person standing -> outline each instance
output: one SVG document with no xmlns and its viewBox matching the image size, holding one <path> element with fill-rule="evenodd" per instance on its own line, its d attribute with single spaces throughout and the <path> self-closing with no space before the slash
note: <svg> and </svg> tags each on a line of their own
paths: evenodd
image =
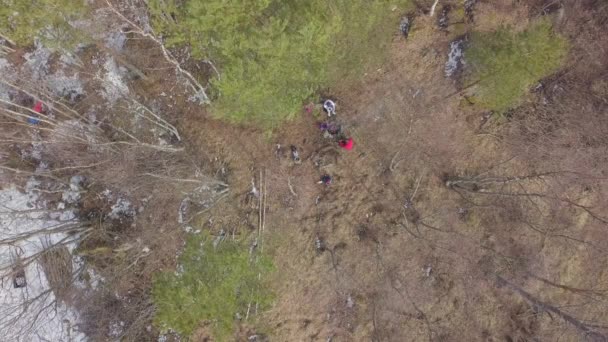
<svg viewBox="0 0 608 342">
<path fill-rule="evenodd" d="M 44 113 L 44 106 L 42 102 L 41 101 L 37 101 L 32 109 L 35 113 L 42 114 Z M 38 124 L 40 121 L 39 117 L 36 115 L 32 115 L 26 120 L 31 124 Z"/>
<path fill-rule="evenodd" d="M 328 116 L 328 117 L 335 116 L 336 114 L 336 106 L 335 102 L 329 99 L 328 99 L 324 101 L 323 106 L 324 110 L 327 112 Z"/>
<path fill-rule="evenodd" d="M 319 182 L 317 183 L 319 184 L 330 185 L 332 182 L 332 177 L 329 175 L 326 174 L 321 177 Z"/>
</svg>

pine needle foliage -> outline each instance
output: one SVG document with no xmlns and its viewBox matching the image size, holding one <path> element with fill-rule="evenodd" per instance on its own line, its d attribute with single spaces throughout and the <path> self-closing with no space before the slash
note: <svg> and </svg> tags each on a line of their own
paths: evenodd
<svg viewBox="0 0 608 342">
<path fill-rule="evenodd" d="M 86 9 L 85 0 L 0 0 L 0 35 L 11 40 L 20 46 L 27 46 L 32 44 L 35 38 L 41 39 L 48 47 L 69 48 L 76 45 L 78 33 L 70 26 L 69 21 L 81 18 Z"/>
<path fill-rule="evenodd" d="M 156 307 L 155 324 L 163 331 L 170 329 L 178 332 L 184 337 L 189 337 L 200 326 L 210 326 L 217 341 L 229 340 L 234 331 L 234 325 L 237 315 L 245 319 L 248 310 L 263 310 L 271 304 L 272 296 L 265 281 L 265 276 L 274 269 L 270 257 L 260 254 L 251 256 L 248 249 L 235 241 L 227 239 L 214 248 L 210 237 L 206 234 L 194 234 L 188 238 L 185 249 L 180 257 L 178 271 L 160 273 L 154 280 L 152 295 Z"/>
<path fill-rule="evenodd" d="M 558 70 L 563 62 L 568 50 L 568 43 L 566 39 L 552 31 L 551 21 L 542 18 L 523 31 L 515 34 L 507 28 L 502 28 L 494 32 L 473 33 L 470 45 L 466 52 L 466 60 L 472 71 L 468 78 L 469 83 L 478 82 L 475 98 L 477 103 L 482 107 L 502 113 L 521 104 L 529 90 L 536 82 Z"/>
<path fill-rule="evenodd" d="M 213 61 L 219 68 L 221 76 L 212 81 L 217 96 L 212 107 L 217 116 L 239 123 L 251 123 L 270 128 L 276 127 L 282 121 L 293 117 L 300 109 L 303 102 L 311 97 L 320 89 L 336 83 L 357 79 L 366 68 L 382 61 L 388 46 L 398 31 L 398 18 L 403 12 L 410 0 L 372 0 L 360 1 L 337 0 L 149 0 L 154 27 L 165 35 L 167 43 L 172 46 L 189 45 L 195 57 Z"/>
</svg>

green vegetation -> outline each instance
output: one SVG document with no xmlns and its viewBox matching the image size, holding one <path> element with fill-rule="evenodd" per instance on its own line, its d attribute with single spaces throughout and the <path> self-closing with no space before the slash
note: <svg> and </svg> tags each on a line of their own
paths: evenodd
<svg viewBox="0 0 608 342">
<path fill-rule="evenodd" d="M 466 53 L 467 62 L 471 65 L 473 71 L 467 81 L 468 83 L 479 82 L 476 98 L 479 105 L 501 113 L 520 104 L 523 97 L 534 83 L 555 71 L 560 67 L 567 53 L 568 45 L 566 39 L 552 32 L 551 23 L 547 18 L 534 23 L 524 31 L 519 33 L 514 33 L 505 28 L 491 33 L 473 33 L 470 46 Z"/>
<path fill-rule="evenodd" d="M 231 240 L 222 241 L 215 249 L 208 235 L 198 234 L 189 237 L 184 251 L 179 259 L 180 269 L 179 273 L 169 272 L 162 273 L 155 278 L 152 293 L 153 299 L 157 307 L 155 323 L 161 330 L 173 329 L 185 337 L 190 336 L 196 328 L 208 323 L 212 329 L 217 340 L 228 340 L 232 333 L 237 314 L 245 318 L 249 304 L 258 305 L 258 311 L 268 307 L 272 299 L 271 294 L 263 279 L 273 268 L 270 258 L 263 255 L 257 255 L 257 260 L 252 261 L 247 248 Z M 257 276 L 262 275 L 261 279 Z"/>
<path fill-rule="evenodd" d="M 317 90 L 335 83 L 356 79 L 366 67 L 382 60 L 389 44 L 398 30 L 398 18 L 409 0 L 375 0 L 361 1 L 339 0 L 332 1 L 320 0 L 299 1 L 293 0 L 189 0 L 185 1 L 149 0 L 154 27 L 166 36 L 169 45 L 190 45 L 195 57 L 213 61 L 219 68 L 222 77 L 212 80 L 217 97 L 213 104 L 216 115 L 234 122 L 254 123 L 268 128 L 274 127 L 300 110 L 303 102 L 315 94 Z"/>
<path fill-rule="evenodd" d="M 32 44 L 35 37 L 42 39 L 48 46 L 55 47 L 68 47 L 76 44 L 76 31 L 71 28 L 68 21 L 80 18 L 85 9 L 85 1 L 77 0 L 0 0 L 0 35 L 9 39 L 21 46 L 26 46 Z"/>
</svg>

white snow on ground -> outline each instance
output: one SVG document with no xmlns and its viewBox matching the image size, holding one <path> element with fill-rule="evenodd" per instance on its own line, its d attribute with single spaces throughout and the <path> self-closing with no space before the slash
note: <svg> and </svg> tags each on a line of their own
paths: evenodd
<svg viewBox="0 0 608 342">
<path fill-rule="evenodd" d="M 0 73 L 2 76 L 2 81 L 6 81 L 11 83 L 15 81 L 15 71 L 13 67 L 9 61 L 4 58 L 0 58 Z M 0 99 L 7 101 L 11 100 L 11 96 L 15 94 L 14 89 L 2 82 L 0 82 Z"/>
<path fill-rule="evenodd" d="M 65 52 L 61 54 L 59 59 L 61 63 L 65 66 L 76 66 L 81 64 L 82 63 L 79 57 L 74 54 L 70 52 Z"/>
<path fill-rule="evenodd" d="M 10 67 L 10 63 L 4 58 L 0 58 L 0 70 L 2 70 L 2 69 Z"/>
<path fill-rule="evenodd" d="M 135 216 L 135 211 L 130 201 L 122 198 L 119 198 L 116 203 L 111 206 L 111 211 L 109 217 L 113 219 L 118 219 L 125 216 L 130 217 Z"/>
<path fill-rule="evenodd" d="M 94 271 L 95 270 L 91 268 L 87 268 L 87 273 L 89 277 L 89 283 L 91 287 L 91 288 L 96 289 L 104 282 L 105 282 L 105 278 L 100 275 Z"/>
<path fill-rule="evenodd" d="M 464 63 L 464 54 L 463 49 L 464 41 L 460 39 L 450 43 L 450 50 L 448 56 L 448 60 L 445 65 L 445 76 L 450 77 L 455 74 L 455 73 Z"/>
<path fill-rule="evenodd" d="M 62 200 L 70 204 L 75 203 L 80 199 L 80 195 L 81 187 L 80 187 L 84 180 L 84 177 L 78 175 L 76 176 L 72 176 L 70 181 L 69 190 L 65 190 L 62 194 Z"/>
<path fill-rule="evenodd" d="M 127 38 L 125 33 L 121 30 L 118 31 L 110 32 L 105 39 L 105 46 L 111 49 L 118 51 L 122 51 L 126 42 Z"/>
<path fill-rule="evenodd" d="M 79 318 L 77 312 L 64 304 L 56 301 L 40 264 L 34 261 L 24 266 L 26 286 L 21 288 L 15 288 L 10 274 L 16 258 L 24 261 L 43 250 L 45 245 L 61 242 L 65 242 L 70 251 L 76 246 L 70 242 L 74 237 L 58 232 L 49 232 L 49 229 L 58 228 L 75 221 L 61 221 L 61 215 L 56 219 L 50 218 L 36 191 L 39 182 L 30 181 L 26 187 L 26 193 L 21 192 L 13 185 L 0 190 L 0 240 L 14 239 L 10 246 L 5 243 L 0 244 L 0 275 L 4 278 L 0 285 L 0 339 L 4 341 L 46 341 L 61 342 L 86 341 L 85 335 L 78 331 Z"/>
<path fill-rule="evenodd" d="M 106 61 L 104 65 L 105 73 L 102 78 L 102 84 L 104 89 L 102 95 L 112 106 L 115 102 L 129 93 L 129 88 L 123 80 L 123 75 L 128 71 L 123 67 L 119 67 L 116 63 L 113 58 L 109 57 Z"/>
<path fill-rule="evenodd" d="M 4 78 L 8 78 L 5 76 L 13 74 L 11 69 L 12 69 L 8 60 L 4 59 L 5 58 L 0 58 L 0 74 L 2 74 Z M 5 100 L 10 100 L 9 93 L 10 95 L 10 87 L 9 87 L 2 83 L 0 83 L 0 99 Z M 10 78 L 10 76 L 8 80 L 12 80 Z"/>
<path fill-rule="evenodd" d="M 45 47 L 38 41 L 36 41 L 34 51 L 24 54 L 25 63 L 21 70 L 31 75 L 33 79 L 41 81 L 55 96 L 68 99 L 73 102 L 85 95 L 84 87 L 78 73 L 68 72 L 70 75 L 66 74 L 66 70 L 69 70 L 71 65 L 77 65 L 79 62 L 75 56 L 67 53 L 60 54 L 60 60 L 63 64 L 62 68 L 51 74 L 51 70 L 50 61 L 53 54 L 52 50 Z M 10 64 L 6 62 L 0 62 L 0 73 L 6 68 L 10 68 Z M 12 73 L 4 73 L 4 77 Z M 0 88 L 0 97 L 2 92 Z"/>
<path fill-rule="evenodd" d="M 119 339 L 123 333 L 125 324 L 123 321 L 115 321 L 110 323 L 109 332 L 109 337 L 116 339 Z"/>
<path fill-rule="evenodd" d="M 198 90 L 197 92 L 190 96 L 189 95 L 188 101 L 191 102 L 200 104 L 204 104 L 205 103 L 209 100 L 207 96 L 204 92 L 203 90 Z"/>
<path fill-rule="evenodd" d="M 31 147 L 20 150 L 21 158 L 26 159 L 30 158 L 35 160 L 40 161 L 42 157 L 42 152 L 43 146 L 41 142 L 39 142 L 41 139 L 39 131 L 33 131 L 29 133 L 29 135 L 32 142 Z"/>
<path fill-rule="evenodd" d="M 48 76 L 46 83 L 47 85 L 56 96 L 62 98 L 66 98 L 73 102 L 85 94 L 83 86 L 78 74 L 75 74 L 71 76 L 67 76 L 62 70 L 60 70 L 54 74 Z"/>
<path fill-rule="evenodd" d="M 29 69 L 34 79 L 41 79 L 49 73 L 50 67 L 48 63 L 52 53 L 49 49 L 45 48 L 38 40 L 35 44 L 36 49 L 32 52 L 24 54 L 25 61 L 25 66 Z"/>
<path fill-rule="evenodd" d="M 111 206 L 111 210 L 107 217 L 112 219 L 119 220 L 126 217 L 134 217 L 136 214 L 136 209 L 129 200 L 120 196 L 121 195 L 115 196 L 112 190 L 106 189 L 100 194 L 109 202 L 115 202 Z M 116 202 L 113 201 L 116 197 Z"/>
</svg>

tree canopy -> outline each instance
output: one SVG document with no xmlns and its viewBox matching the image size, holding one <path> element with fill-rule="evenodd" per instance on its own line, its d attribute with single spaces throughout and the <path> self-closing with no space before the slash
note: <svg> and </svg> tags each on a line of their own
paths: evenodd
<svg viewBox="0 0 608 342">
<path fill-rule="evenodd" d="M 554 72 L 560 67 L 567 53 L 568 43 L 566 39 L 554 33 L 549 19 L 543 19 L 533 23 L 524 31 L 515 33 L 504 27 L 495 32 L 476 32 L 472 34 L 470 47 L 466 52 L 466 59 L 472 70 L 468 82 L 479 82 L 476 97 L 478 104 L 486 108 L 499 112 L 503 112 L 519 104 L 534 83 Z"/>
<path fill-rule="evenodd" d="M 189 45 L 195 57 L 212 61 L 218 66 L 221 76 L 212 80 L 216 96 L 213 109 L 217 116 L 236 122 L 254 123 L 268 128 L 275 126 L 285 119 L 291 118 L 299 109 L 304 101 L 314 95 L 319 89 L 341 81 L 356 79 L 368 65 L 382 60 L 386 47 L 393 38 L 391 31 L 398 31 L 398 16 L 402 14 L 408 1 L 402 0 L 336 1 L 314 0 L 303 1 L 255 0 L 190 0 L 182 2 L 162 0 L 151 0 L 149 4 L 152 14 L 154 27 L 165 36 L 169 45 Z"/>
<path fill-rule="evenodd" d="M 76 19 L 85 11 L 85 5 L 84 1 L 78 0 L 33 0 L 29 1 L 19 0 L 0 0 L 0 35 L 11 40 L 17 44 L 23 46 L 32 44 L 36 36 L 51 45 L 64 47 L 74 44 L 74 31 L 70 26 L 68 21 Z"/>
<path fill-rule="evenodd" d="M 246 317 L 249 304 L 258 305 L 262 310 L 270 304 L 272 296 L 265 284 L 265 277 L 274 267 L 269 257 L 262 253 L 253 259 L 246 247 L 232 240 L 223 241 L 216 248 L 212 244 L 208 234 L 190 235 L 184 250 L 179 259 L 180 271 L 159 273 L 154 281 L 152 295 L 157 309 L 154 322 L 163 330 L 172 329 L 185 336 L 190 336 L 202 322 L 208 322 L 214 333 L 214 338 L 225 341 L 232 332 L 236 314 Z"/>
</svg>

